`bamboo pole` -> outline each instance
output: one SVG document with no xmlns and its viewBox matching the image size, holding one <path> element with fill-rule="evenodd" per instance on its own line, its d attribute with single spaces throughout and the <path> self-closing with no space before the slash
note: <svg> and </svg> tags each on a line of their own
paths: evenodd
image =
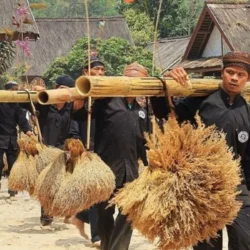
<svg viewBox="0 0 250 250">
<path fill-rule="evenodd" d="M 221 84 L 221 80 L 211 79 L 191 79 L 187 86 L 183 86 L 171 78 L 162 78 L 161 82 L 158 78 L 148 77 L 143 78 L 133 77 L 93 77 L 81 76 L 76 80 L 75 87 L 77 92 L 84 97 L 90 96 L 95 97 L 118 97 L 155 96 L 165 96 L 163 88 L 163 82 L 167 85 L 168 94 L 171 96 L 205 96 L 210 94 L 217 90 Z M 243 94 L 246 99 L 250 101 L 250 83 L 249 81 L 243 91 Z"/>
<path fill-rule="evenodd" d="M 43 105 L 46 105 L 60 103 L 71 102 L 76 100 L 83 99 L 83 97 L 78 93 L 77 93 L 75 88 L 59 88 L 61 89 L 46 90 L 39 92 L 37 98 L 39 103 Z"/>
<path fill-rule="evenodd" d="M 41 91 L 36 98 L 38 102 L 45 105 L 50 104 L 69 102 L 85 98 L 91 96 L 95 98 L 114 97 L 125 97 L 148 96 L 165 96 L 162 83 L 158 78 L 146 77 L 148 78 L 125 77 L 108 77 L 81 76 L 77 80 L 74 88 L 50 90 Z M 163 82 L 165 82 L 167 86 L 169 96 L 206 96 L 217 90 L 220 86 L 221 80 L 209 79 L 192 79 L 186 88 L 182 86 L 174 80 L 169 78 L 162 78 Z M 248 82 L 245 87 L 242 93 L 246 100 L 250 102 L 250 82 Z M 6 99 L 5 97 L 5 102 L 11 102 L 12 98 Z M 28 98 L 25 92 L 27 101 L 22 102 L 28 102 Z M 1 90 L 0 92 L 0 99 L 1 97 Z M 13 101 L 16 102 L 17 98 Z"/>
<path fill-rule="evenodd" d="M 0 90 L 0 103 L 26 103 L 30 102 L 28 93 L 25 91 L 20 91 L 4 90 Z M 37 92 L 35 91 L 31 91 L 29 92 L 30 94 L 31 99 L 33 102 L 37 102 Z"/>
</svg>

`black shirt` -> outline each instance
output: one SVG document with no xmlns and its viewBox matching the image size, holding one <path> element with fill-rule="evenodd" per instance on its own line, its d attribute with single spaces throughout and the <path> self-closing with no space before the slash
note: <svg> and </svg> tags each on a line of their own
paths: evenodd
<svg viewBox="0 0 250 250">
<path fill-rule="evenodd" d="M 12 149 L 17 150 L 18 147 L 17 142 L 17 128 L 16 130 L 17 124 L 21 130 L 25 133 L 30 130 L 31 130 L 27 120 L 25 116 L 25 112 L 20 107 L 17 103 L 1 103 L 0 106 L 0 148 L 3 149 Z"/>
<path fill-rule="evenodd" d="M 71 116 L 73 107 L 73 103 L 66 103 L 61 110 L 57 109 L 55 105 L 44 105 L 36 104 L 36 108 L 38 112 L 38 119 L 43 139 L 43 142 L 47 145 L 58 147 L 63 147 L 64 141 L 68 138 L 79 138 L 76 122 L 71 119 Z M 24 106 L 31 111 L 30 105 L 21 105 Z"/>
<path fill-rule="evenodd" d="M 220 89 L 207 97 L 191 98 L 186 98 L 175 103 L 175 111 L 180 122 L 187 120 L 194 122 L 194 117 L 197 111 L 198 111 L 202 120 L 207 126 L 215 124 L 219 130 L 223 130 L 226 134 L 226 140 L 229 147 L 232 147 L 236 157 L 241 157 L 242 161 L 242 172 L 243 176 L 246 175 L 246 181 L 250 180 L 249 161 L 247 156 L 250 151 L 249 137 L 250 131 L 250 110 L 248 105 L 242 96 L 238 95 L 235 99 L 233 105 L 229 104 L 229 96 L 225 93 L 223 89 Z M 167 118 L 168 110 L 165 105 L 162 105 L 162 99 L 152 98 L 152 105 L 158 117 L 163 118 Z M 244 202 L 244 204 L 250 205 L 245 178 L 239 188 L 242 191 L 240 197 Z"/>
<path fill-rule="evenodd" d="M 94 150 L 112 170 L 116 177 L 116 186 L 121 187 L 124 183 L 129 182 L 138 177 L 138 158 L 142 158 L 146 162 L 145 156 L 146 156 L 144 144 L 145 144 L 145 140 L 143 134 L 146 124 L 146 113 L 135 100 L 130 108 L 125 98 L 104 98 L 106 99 L 96 100 L 93 109 L 96 123 L 95 126 Z"/>
</svg>

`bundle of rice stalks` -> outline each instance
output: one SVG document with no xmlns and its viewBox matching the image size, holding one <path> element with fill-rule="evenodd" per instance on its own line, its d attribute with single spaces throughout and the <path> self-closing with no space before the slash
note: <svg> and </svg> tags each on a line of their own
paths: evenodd
<svg viewBox="0 0 250 250">
<path fill-rule="evenodd" d="M 82 151 L 81 148 L 76 145 L 71 145 L 66 143 L 65 148 L 71 151 L 71 156 L 73 156 L 73 161 L 69 160 L 66 165 L 67 165 L 67 172 L 59 190 L 56 194 L 53 203 L 53 205 L 48 212 L 49 215 L 58 216 L 68 216 L 75 215 L 76 213 L 89 208 L 93 205 L 100 202 L 108 199 L 113 192 L 115 185 L 115 178 L 112 171 L 110 169 L 96 154 L 90 152 Z M 74 168 L 70 167 L 68 164 L 72 165 L 72 161 Z M 80 153 L 82 157 L 78 157 Z"/>
<path fill-rule="evenodd" d="M 150 166 L 146 168 L 139 178 L 121 189 L 113 199 L 112 203 L 117 205 L 137 229 L 151 241 L 159 238 L 158 249 L 169 250 L 175 250 L 192 246 L 202 241 L 216 236 L 218 231 L 228 224 L 232 222 L 236 216 L 241 204 L 235 199 L 237 194 L 236 187 L 240 184 L 239 165 L 239 161 L 235 161 L 233 153 L 228 148 L 226 143 L 224 134 L 216 131 L 215 126 L 205 127 L 197 116 L 197 127 L 195 130 L 192 125 L 188 123 L 183 124 L 179 126 L 175 119 L 170 119 L 164 126 L 164 134 L 159 130 L 156 131 L 156 144 L 148 138 L 148 145 L 150 149 L 148 154 Z"/>
<path fill-rule="evenodd" d="M 44 146 L 43 150 L 39 152 L 39 155 L 37 156 L 36 165 L 36 169 L 39 175 L 49 164 L 50 164 L 58 157 L 61 152 L 62 154 L 62 150 L 58 149 L 59 148 L 50 147 L 46 147 Z"/>
<path fill-rule="evenodd" d="M 61 187 L 56 195 L 53 203 L 53 207 L 50 214 L 57 216 L 71 216 L 81 211 L 89 208 L 95 204 L 109 199 L 115 188 L 115 178 L 112 171 L 110 169 L 96 154 L 88 152 L 82 154 L 82 156 L 77 163 L 74 170 L 72 174 L 68 175 L 65 179 Z"/>
<path fill-rule="evenodd" d="M 26 190 L 27 187 L 29 182 L 28 177 L 28 172 L 25 163 L 27 156 L 25 152 L 24 145 L 24 140 L 19 140 L 19 147 L 20 151 L 17 159 L 12 168 L 8 181 L 8 186 L 9 190 L 18 191 L 22 191 Z"/>
<path fill-rule="evenodd" d="M 75 165 L 83 152 L 85 150 L 80 140 L 73 139 L 69 139 L 65 141 L 65 152 L 59 149 L 53 148 L 48 148 L 39 155 L 40 161 L 37 161 L 37 168 L 40 173 L 37 183 L 35 193 L 36 196 L 39 200 L 45 211 L 48 215 L 52 214 L 52 206 L 54 199 L 55 195 L 59 190 L 61 186 L 68 178 L 74 170 Z M 51 163 L 48 165 L 49 161 Z"/>
<path fill-rule="evenodd" d="M 9 189 L 11 190 L 20 191 L 24 191 L 24 190 L 28 191 L 31 195 L 33 194 L 36 181 L 37 177 L 38 177 L 38 173 L 36 169 L 36 158 L 39 153 L 40 150 L 42 150 L 42 146 L 38 144 L 36 138 L 22 137 L 18 142 L 20 151 L 17 160 L 14 164 L 11 171 L 8 184 L 9 184 Z"/>
<path fill-rule="evenodd" d="M 40 174 L 38 177 L 36 184 L 35 191 L 35 195 L 39 200 L 45 211 L 48 215 L 47 211 L 49 211 L 54 199 L 55 194 L 58 192 L 62 182 L 65 177 L 66 173 L 66 156 L 64 152 L 64 151 L 60 152 L 54 160 L 54 161 L 49 164 Z"/>
</svg>

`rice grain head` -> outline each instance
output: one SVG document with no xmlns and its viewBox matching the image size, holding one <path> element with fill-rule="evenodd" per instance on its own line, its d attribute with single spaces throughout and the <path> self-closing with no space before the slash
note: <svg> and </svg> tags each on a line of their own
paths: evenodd
<svg viewBox="0 0 250 250">
<path fill-rule="evenodd" d="M 199 117 L 196 117 L 197 125 L 196 129 L 189 123 L 183 123 L 180 127 L 175 119 L 170 118 L 168 122 L 164 125 L 164 135 L 158 128 L 156 131 L 156 143 L 148 137 L 147 139 L 149 148 L 148 157 L 150 166 L 146 168 L 139 178 L 131 183 L 126 184 L 124 188 L 119 191 L 112 201 L 113 204 L 117 204 L 122 210 L 123 215 L 127 215 L 133 226 L 137 229 L 151 241 L 159 239 L 159 249 L 166 250 L 174 250 L 191 247 L 201 241 L 217 236 L 218 230 L 223 229 L 225 225 L 232 223 L 239 210 L 241 203 L 236 200 L 237 188 L 241 180 L 240 175 L 239 160 L 234 160 L 234 156 L 232 152 L 228 147 L 223 133 L 216 131 L 215 126 L 206 127 L 201 121 Z"/>
</svg>

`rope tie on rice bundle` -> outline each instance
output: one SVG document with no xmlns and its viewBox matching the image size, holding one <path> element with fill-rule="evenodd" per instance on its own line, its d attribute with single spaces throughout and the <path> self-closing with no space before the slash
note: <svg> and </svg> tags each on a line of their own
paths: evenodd
<svg viewBox="0 0 250 250">
<path fill-rule="evenodd" d="M 80 140 L 72 139 L 68 139 L 65 143 L 65 151 L 59 154 L 59 155 L 49 167 L 42 171 L 38 179 L 36 190 L 36 194 L 42 205 L 46 213 L 46 214 L 54 216 L 68 216 L 75 215 L 76 213 L 89 208 L 93 205 L 101 201 L 108 199 L 112 193 L 115 187 L 115 179 L 113 173 L 99 157 L 95 154 L 86 150 Z"/>
<path fill-rule="evenodd" d="M 236 216 L 241 205 L 240 202 L 235 199 L 237 194 L 236 187 L 240 183 L 239 160 L 234 160 L 234 156 L 232 152 L 228 147 L 223 133 L 217 131 L 215 126 L 206 127 L 198 116 L 196 118 L 197 126 L 195 129 L 191 123 L 184 123 L 179 125 L 175 118 L 170 118 L 164 125 L 164 134 L 158 127 L 156 130 L 156 141 L 147 138 L 149 165 L 138 178 L 121 189 L 112 200 L 110 204 L 116 204 L 132 223 L 133 227 L 137 229 L 151 241 L 158 240 L 158 248 L 164 250 L 174 250 L 191 247 L 201 241 L 217 236 L 218 230 L 223 229 L 226 224 L 230 224 Z"/>
</svg>

